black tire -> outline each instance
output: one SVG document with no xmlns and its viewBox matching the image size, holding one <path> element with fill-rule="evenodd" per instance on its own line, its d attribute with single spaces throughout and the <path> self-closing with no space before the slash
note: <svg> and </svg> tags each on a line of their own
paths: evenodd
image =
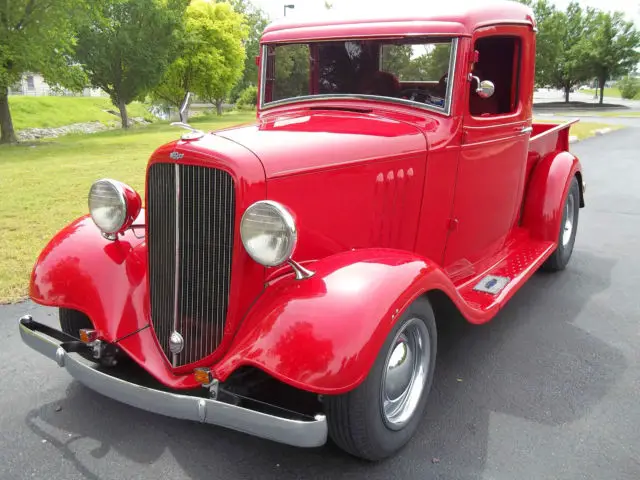
<svg viewBox="0 0 640 480">
<path fill-rule="evenodd" d="M 81 329 L 92 329 L 93 326 L 89 318 L 83 313 L 79 311 L 65 308 L 59 308 L 59 316 L 61 328 L 63 332 L 76 338 L 79 339 Z"/>
<path fill-rule="evenodd" d="M 61 328 L 63 332 L 76 338 L 79 339 L 80 335 L 80 329 L 92 329 L 94 328 L 88 316 L 81 312 L 76 310 L 63 308 L 59 308 L 59 316 Z M 93 362 L 96 362 L 91 353 L 87 351 L 78 352 L 82 357 Z"/>
<path fill-rule="evenodd" d="M 340 448 L 353 455 L 366 460 L 377 461 L 391 456 L 407 444 L 414 434 L 422 418 L 431 386 L 435 366 L 437 343 L 437 333 L 434 313 L 427 298 L 419 298 L 402 315 L 392 330 L 380 351 L 372 368 L 364 382 L 353 390 L 341 395 L 324 397 L 325 412 L 327 417 L 330 437 Z M 416 318 L 426 327 L 430 341 L 429 363 L 421 396 L 415 409 L 404 426 L 398 429 L 390 429 L 383 415 L 382 381 L 388 356 L 398 333 Z"/>
<path fill-rule="evenodd" d="M 580 194 L 578 180 L 574 177 L 571 183 L 567 197 L 563 206 L 563 214 L 558 239 L 558 246 L 554 252 L 545 262 L 542 266 L 542 270 L 549 272 L 554 272 L 564 270 L 569 262 L 573 252 L 578 225 L 580 202 Z M 568 209 L 573 210 L 573 215 L 572 230 L 569 238 L 567 242 L 563 242 L 563 238 L 565 231 L 565 224 L 567 219 Z"/>
</svg>

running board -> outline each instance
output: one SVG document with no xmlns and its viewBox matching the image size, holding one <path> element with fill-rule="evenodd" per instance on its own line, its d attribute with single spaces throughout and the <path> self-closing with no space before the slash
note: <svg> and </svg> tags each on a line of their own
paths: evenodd
<svg viewBox="0 0 640 480">
<path fill-rule="evenodd" d="M 552 242 L 546 242 L 527 239 L 509 247 L 509 254 L 487 271 L 483 272 L 475 278 L 468 281 L 458 287 L 458 293 L 463 300 L 483 317 L 491 310 L 501 307 L 543 263 L 554 251 L 556 245 Z"/>
</svg>

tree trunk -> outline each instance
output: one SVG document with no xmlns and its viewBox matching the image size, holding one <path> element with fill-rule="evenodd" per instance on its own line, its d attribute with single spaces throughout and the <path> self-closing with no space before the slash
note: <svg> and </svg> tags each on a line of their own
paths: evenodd
<svg viewBox="0 0 640 480">
<path fill-rule="evenodd" d="M 222 115 L 223 111 L 222 109 L 223 103 L 223 99 L 216 99 L 216 101 L 215 102 L 217 115 Z"/>
<path fill-rule="evenodd" d="M 120 100 L 118 103 L 118 108 L 120 112 L 121 121 L 123 130 L 124 129 L 128 129 L 129 127 L 128 116 L 126 108 L 126 103 L 125 105 L 124 101 Z"/>
<path fill-rule="evenodd" d="M 0 144 L 9 143 L 17 143 L 17 138 L 14 131 L 11 115 L 8 102 L 8 88 L 4 87 L 0 87 Z"/>
<path fill-rule="evenodd" d="M 564 88 L 565 99 L 565 103 L 568 103 L 570 99 L 570 85 L 565 85 Z"/>
<path fill-rule="evenodd" d="M 601 78 L 599 79 L 598 80 L 600 90 L 599 103 L 599 104 L 603 104 L 603 95 L 605 82 L 606 80 Z"/>
</svg>

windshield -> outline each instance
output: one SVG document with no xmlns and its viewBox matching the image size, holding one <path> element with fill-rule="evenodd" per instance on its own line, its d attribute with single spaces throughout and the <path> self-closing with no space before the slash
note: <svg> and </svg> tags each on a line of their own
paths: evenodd
<svg viewBox="0 0 640 480">
<path fill-rule="evenodd" d="M 432 109 L 448 111 L 448 79 L 455 44 L 453 39 L 413 37 L 409 39 L 337 41 L 265 45 L 263 54 L 267 60 L 263 65 L 263 83 L 261 102 L 263 106 L 307 99 L 342 96 L 385 99 L 404 103 L 417 104 Z"/>
</svg>

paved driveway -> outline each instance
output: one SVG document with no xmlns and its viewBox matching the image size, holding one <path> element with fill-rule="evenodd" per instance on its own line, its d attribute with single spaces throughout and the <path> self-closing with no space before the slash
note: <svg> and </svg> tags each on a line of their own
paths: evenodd
<svg viewBox="0 0 640 480">
<path fill-rule="evenodd" d="M 640 476 L 640 194 L 639 129 L 630 128 L 578 144 L 574 148 L 584 162 L 588 184 L 587 209 L 582 210 L 575 255 L 568 271 L 554 275 L 537 274 L 495 319 L 487 326 L 456 328 L 442 336 L 435 382 L 426 417 L 414 441 L 395 458 L 376 466 L 354 460 L 331 446 L 311 451 L 294 449 L 218 428 L 176 421 L 130 408 L 98 395 L 69 379 L 65 372 L 20 344 L 15 319 L 27 309 L 40 319 L 55 313 L 29 304 L 0 307 L 0 379 L 0 479 L 173 479 L 307 478 L 544 480 L 549 479 L 637 480 Z"/>
</svg>

